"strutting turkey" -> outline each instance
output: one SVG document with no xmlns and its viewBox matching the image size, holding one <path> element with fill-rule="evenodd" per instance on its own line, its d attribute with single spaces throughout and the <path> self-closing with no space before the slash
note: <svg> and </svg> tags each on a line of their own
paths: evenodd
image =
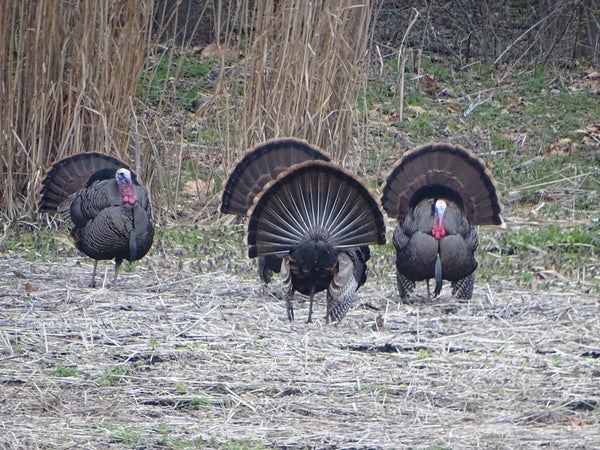
<svg viewBox="0 0 600 450">
<path fill-rule="evenodd" d="M 482 159 L 460 146 L 433 142 L 405 153 L 392 169 L 383 187 L 382 204 L 389 217 L 396 217 L 398 224 L 393 233 L 393 241 L 396 251 L 397 284 L 400 298 L 406 301 L 416 282 L 426 280 L 428 296 L 430 298 L 429 279 L 435 278 L 434 297 L 440 293 L 443 279 L 451 282 L 453 295 L 461 299 L 471 299 L 474 282 L 474 272 L 477 266 L 474 254 L 478 244 L 477 233 L 472 225 L 502 225 L 501 206 L 497 185 Z"/>
<path fill-rule="evenodd" d="M 368 244 L 385 244 L 385 226 L 379 202 L 364 184 L 354 176 L 329 160 L 327 156 L 304 142 L 294 139 L 271 141 L 257 147 L 244 157 L 231 174 L 225 189 L 221 211 L 242 215 L 247 209 L 249 257 L 259 257 L 259 272 L 262 280 L 268 282 L 273 272 L 282 272 L 283 288 L 289 321 L 294 319 L 292 302 L 295 290 L 310 297 L 307 323 L 311 322 L 314 294 L 327 289 L 327 305 L 326 322 L 339 322 L 351 307 L 355 292 L 366 280 L 366 264 L 370 255 Z M 231 208 L 234 203 L 239 208 Z"/>
<path fill-rule="evenodd" d="M 94 259 L 94 264 L 90 286 L 95 288 L 95 276 L 98 260 L 115 259 L 114 284 L 117 280 L 119 268 L 124 258 L 130 261 L 140 260 L 149 250 L 153 242 L 154 228 L 151 222 L 151 208 L 146 191 L 137 183 L 135 174 L 130 171 L 128 166 L 115 158 L 100 153 L 81 153 L 66 158 L 54 164 L 43 179 L 38 206 L 38 212 L 54 213 L 58 212 L 68 225 L 76 247 L 88 256 Z"/>
<path fill-rule="evenodd" d="M 274 179 L 282 172 L 288 169 L 291 165 L 309 160 L 317 160 L 330 161 L 329 157 L 321 151 L 302 140 L 291 138 L 274 139 L 258 145 L 246 153 L 233 170 L 228 179 L 223 193 L 220 211 L 226 214 L 233 214 L 245 217 L 248 211 L 253 204 L 255 198 L 262 190 L 266 183 Z M 258 269 L 261 280 L 266 284 L 270 283 L 274 272 L 280 273 L 281 259 L 275 255 L 259 256 L 258 263 Z"/>
</svg>

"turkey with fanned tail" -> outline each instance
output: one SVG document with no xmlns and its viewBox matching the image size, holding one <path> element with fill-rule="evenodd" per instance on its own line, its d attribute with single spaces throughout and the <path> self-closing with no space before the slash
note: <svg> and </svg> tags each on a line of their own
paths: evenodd
<svg viewBox="0 0 600 450">
<path fill-rule="evenodd" d="M 113 283 L 117 281 L 119 268 L 124 258 L 130 261 L 140 260 L 149 250 L 153 242 L 154 228 L 151 222 L 151 208 L 146 191 L 137 182 L 135 174 L 130 171 L 128 166 L 115 158 L 100 153 L 81 153 L 66 158 L 54 164 L 42 182 L 38 207 L 39 212 L 54 213 L 58 212 L 66 222 L 77 248 L 88 256 L 94 259 L 94 264 L 90 286 L 95 288 L 95 276 L 98 260 L 115 259 L 115 271 Z"/>
<path fill-rule="evenodd" d="M 266 183 L 274 179 L 281 173 L 294 164 L 309 160 L 319 160 L 330 161 L 329 157 L 321 151 L 302 140 L 294 138 L 278 138 L 258 145 L 246 153 L 236 166 L 230 175 L 224 189 L 220 211 L 227 214 L 233 214 L 245 217 L 255 198 L 262 190 Z M 265 285 L 271 282 L 274 272 L 279 273 L 281 268 L 281 259 L 275 255 L 259 256 L 258 263 L 259 276 Z"/>
<path fill-rule="evenodd" d="M 368 188 L 354 176 L 335 164 L 327 161 L 327 157 L 319 152 L 317 160 L 314 154 L 303 153 L 305 161 L 288 166 L 275 177 L 261 186 L 245 186 L 245 193 L 239 196 L 248 199 L 248 240 L 250 258 L 259 257 L 259 269 L 263 282 L 270 271 L 282 272 L 284 296 L 289 320 L 294 318 L 292 302 L 295 290 L 310 297 L 308 322 L 312 321 L 313 298 L 318 291 L 327 290 L 327 312 L 325 318 L 327 323 L 340 321 L 351 307 L 355 292 L 366 280 L 366 263 L 370 256 L 368 244 L 385 244 L 385 227 L 380 205 Z M 283 146 L 269 152 L 274 160 L 283 161 L 288 150 Z M 307 145 L 301 141 L 286 140 L 296 152 L 298 145 Z M 233 195 L 230 191 L 223 194 L 223 203 Z M 253 150 L 263 153 L 263 145 Z M 239 164 L 231 176 L 238 172 Z M 272 158 L 266 157 L 266 164 Z M 267 173 L 266 169 L 257 173 Z M 255 195 L 249 194 L 258 191 Z"/>
<path fill-rule="evenodd" d="M 400 297 L 403 301 L 407 300 L 417 281 L 427 280 L 428 297 L 430 297 L 429 279 L 435 279 L 434 297 L 440 294 L 444 278 L 452 283 L 452 292 L 457 298 L 470 299 L 473 293 L 474 275 L 477 265 L 474 254 L 478 244 L 477 232 L 472 225 L 503 225 L 500 213 L 502 208 L 496 183 L 481 158 L 460 146 L 442 143 L 434 143 L 417 148 L 404 154 L 391 171 L 382 189 L 382 204 L 389 217 L 396 217 L 398 224 L 393 233 L 393 241 L 396 251 L 397 284 Z"/>
</svg>

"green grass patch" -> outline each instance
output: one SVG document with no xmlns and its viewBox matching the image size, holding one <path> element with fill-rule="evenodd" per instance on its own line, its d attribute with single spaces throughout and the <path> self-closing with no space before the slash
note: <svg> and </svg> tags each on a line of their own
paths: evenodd
<svg viewBox="0 0 600 450">
<path fill-rule="evenodd" d="M 160 445 L 166 448 L 182 449 L 185 448 L 203 448 L 206 446 L 206 442 L 200 438 L 188 440 L 176 437 L 171 437 L 168 435 L 164 435 L 159 440 L 159 445 Z"/>
<path fill-rule="evenodd" d="M 264 448 L 261 443 L 257 442 L 250 438 L 242 439 L 238 439 L 228 438 L 225 442 L 221 443 L 220 447 L 225 450 L 261 450 Z"/>
<path fill-rule="evenodd" d="M 419 89 L 414 88 L 406 92 L 404 98 L 405 106 L 424 106 L 426 102 L 426 98 L 423 92 Z"/>
<path fill-rule="evenodd" d="M 428 447 L 424 447 L 424 450 L 449 450 L 452 448 L 450 447 L 449 447 L 442 442 L 437 442 L 437 443 L 433 445 Z"/>
<path fill-rule="evenodd" d="M 526 227 L 494 233 L 492 242 L 485 234 L 480 234 L 480 247 L 476 253 L 479 264 L 476 274 L 478 280 L 491 283 L 499 277 L 511 278 L 516 284 L 530 288 L 535 281 L 537 289 L 544 290 L 550 287 L 546 276 L 538 276 L 540 271 L 548 270 L 568 279 L 583 271 L 592 274 L 598 269 L 597 256 L 600 251 L 600 225 L 595 223 L 567 228 L 563 228 L 555 224 L 551 224 L 544 227 Z M 587 282 L 594 284 L 599 284 L 594 276 L 589 276 Z M 491 250 L 488 245 L 495 245 Z"/>
<path fill-rule="evenodd" d="M 192 409 L 200 409 L 206 407 L 212 407 L 213 403 L 209 400 L 207 398 L 198 396 L 195 396 L 190 399 L 190 403 L 189 408 Z"/>
<path fill-rule="evenodd" d="M 192 228 L 178 227 L 157 227 L 155 230 L 155 246 L 169 252 L 174 256 L 189 259 L 203 258 L 212 257 L 220 261 L 228 260 L 234 257 L 241 258 L 243 254 L 245 257 L 244 230 L 241 226 L 233 228 L 212 228 L 208 229 L 197 227 Z"/>
<path fill-rule="evenodd" d="M 345 402 L 345 398 L 342 396 L 338 396 L 331 394 L 329 394 L 328 397 L 329 400 L 336 403 L 343 403 Z"/>
<path fill-rule="evenodd" d="M 98 383 L 100 386 L 105 387 L 114 386 L 124 382 L 124 378 L 128 373 L 128 368 L 124 365 L 116 365 L 108 370 L 99 378 Z"/>
<path fill-rule="evenodd" d="M 424 349 L 422 347 L 419 351 L 418 355 L 415 357 L 415 361 L 419 361 L 431 358 L 432 354 L 432 350 L 428 349 Z"/>
<path fill-rule="evenodd" d="M 53 375 L 57 377 L 77 377 L 77 371 L 75 368 L 71 367 L 66 367 L 62 365 L 58 364 L 59 365 L 56 365 L 53 371 Z"/>
<path fill-rule="evenodd" d="M 198 55 L 190 54 L 177 58 L 173 58 L 167 53 L 157 55 L 153 65 L 142 72 L 139 80 L 137 96 L 148 104 L 156 106 L 160 103 L 166 104 L 173 110 L 195 108 L 193 103 L 201 92 L 211 93 L 213 84 L 205 78 L 213 68 L 217 66 L 217 61 L 212 59 L 201 59 Z"/>
<path fill-rule="evenodd" d="M 446 81 L 449 81 L 452 75 L 451 69 L 443 62 L 437 59 L 434 59 L 425 54 L 421 59 L 421 68 L 424 73 L 429 75 L 433 77 L 438 83 Z"/>
<path fill-rule="evenodd" d="M 409 121 L 401 123 L 399 127 L 401 129 L 411 133 L 417 134 L 424 137 L 427 136 L 432 136 L 436 130 L 434 124 L 432 114 L 424 113 L 417 116 L 413 119 Z"/>
<path fill-rule="evenodd" d="M 555 224 L 551 224 L 546 227 L 540 228 L 522 228 L 516 232 L 510 232 L 504 233 L 500 238 L 500 242 L 507 248 L 513 248 L 517 250 L 530 250 L 531 246 L 542 249 L 553 250 L 567 258 L 578 258 L 584 256 L 594 257 L 598 252 L 600 245 L 600 230 L 598 224 L 586 226 L 578 226 L 568 229 L 564 229 Z"/>
<path fill-rule="evenodd" d="M 373 392 L 387 392 L 388 388 L 386 386 L 380 385 L 376 383 L 372 383 L 369 388 Z"/>
<path fill-rule="evenodd" d="M 134 428 L 121 424 L 99 423 L 96 427 L 110 432 L 110 437 L 111 441 L 117 443 L 121 443 L 125 445 L 130 445 L 139 444 L 142 440 L 142 438 Z"/>
<path fill-rule="evenodd" d="M 359 89 L 359 96 L 357 100 L 357 108 L 363 115 L 372 110 L 377 106 L 390 100 L 389 99 L 393 95 L 388 85 L 384 82 L 376 81 L 368 82 L 366 89 Z"/>
<path fill-rule="evenodd" d="M 5 252 L 13 252 L 28 261 L 50 260 L 59 250 L 64 251 L 63 243 L 69 239 L 67 228 L 58 228 L 40 227 L 24 222 L 20 222 L 14 224 L 7 229 L 6 235 L 4 240 L 0 246 L 0 251 Z M 74 255 L 76 250 L 67 244 L 67 248 L 72 249 Z"/>
<path fill-rule="evenodd" d="M 198 264 L 191 264 L 191 268 L 200 272 L 221 270 L 226 267 L 231 271 L 247 274 L 254 271 L 255 262 L 247 258 L 247 247 L 245 241 L 244 224 L 239 225 L 198 227 L 199 226 L 156 226 L 153 246 L 149 252 L 148 257 L 160 255 L 160 268 L 175 268 L 187 261 L 196 260 Z M 50 227 L 37 227 L 23 222 L 19 222 L 10 227 L 0 248 L 0 252 L 9 253 L 15 257 L 21 257 L 29 261 L 55 261 L 84 256 L 75 247 L 66 227 L 62 224 Z M 131 262 L 124 260 L 119 271 L 126 273 L 135 272 L 136 266 L 145 262 Z"/>
</svg>

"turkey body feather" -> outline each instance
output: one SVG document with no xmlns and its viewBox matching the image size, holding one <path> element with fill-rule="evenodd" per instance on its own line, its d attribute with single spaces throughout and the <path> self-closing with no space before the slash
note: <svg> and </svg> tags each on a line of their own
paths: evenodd
<svg viewBox="0 0 600 450">
<path fill-rule="evenodd" d="M 462 147 L 446 144 L 429 144 L 406 153 L 392 170 L 383 187 L 382 203 L 388 214 L 398 220 L 398 226 L 394 229 L 393 240 L 396 251 L 397 284 L 401 299 L 407 300 L 417 281 L 426 280 L 429 294 L 429 279 L 436 279 L 435 295 L 439 294 L 443 279 L 452 282 L 453 292 L 458 298 L 471 298 L 477 264 L 474 254 L 478 244 L 477 232 L 472 225 L 477 224 L 487 225 L 503 223 L 500 216 L 501 208 L 497 188 L 492 176 L 481 159 Z"/>
<path fill-rule="evenodd" d="M 398 270 L 402 273 L 410 273 L 412 280 L 421 281 L 433 278 L 436 259 L 439 252 L 443 270 L 442 275 L 443 279 L 455 281 L 465 277 L 475 270 L 478 264 L 473 256 L 478 244 L 476 230 L 469 224 L 464 215 L 460 214 L 460 209 L 455 205 L 449 202 L 444 216 L 445 222 L 446 235 L 438 241 L 429 231 L 433 228 L 433 200 L 429 199 L 421 202 L 406 217 L 402 224 L 395 228 L 393 236 L 393 242 L 398 253 L 402 255 L 397 261 Z"/>
<path fill-rule="evenodd" d="M 249 257 L 259 257 L 259 272 L 263 282 L 270 282 L 273 272 L 281 272 L 288 319 L 294 320 L 292 302 L 295 290 L 310 297 L 308 321 L 311 321 L 314 294 L 327 289 L 327 322 L 341 320 L 351 306 L 356 289 L 366 281 L 366 264 L 370 254 L 368 245 L 385 243 L 385 228 L 380 204 L 364 184 L 353 175 L 331 162 L 327 156 L 302 141 L 286 139 L 267 142 L 248 153 L 233 171 L 224 193 L 221 211 L 230 211 L 231 198 L 240 198 L 238 212 L 245 212 L 248 217 L 247 237 L 249 246 Z M 256 184 L 238 182 L 241 178 L 250 179 L 248 173 L 270 174 L 256 178 Z M 259 171 L 254 164 L 261 165 Z"/>
<path fill-rule="evenodd" d="M 59 212 L 67 223 L 77 248 L 95 261 L 90 286 L 95 286 L 95 274 L 98 260 L 115 259 L 115 273 L 114 282 L 117 282 L 119 266 L 124 259 L 131 261 L 139 260 L 150 250 L 153 241 L 154 229 L 151 220 L 151 208 L 146 191 L 137 183 L 135 174 L 131 173 L 125 164 L 114 158 L 96 153 L 83 153 L 66 158 L 54 164 L 43 181 L 38 206 L 40 212 Z"/>
</svg>

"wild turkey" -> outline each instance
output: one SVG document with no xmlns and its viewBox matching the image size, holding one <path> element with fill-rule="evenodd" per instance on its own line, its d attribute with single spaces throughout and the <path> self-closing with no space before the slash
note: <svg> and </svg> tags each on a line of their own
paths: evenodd
<svg viewBox="0 0 600 450">
<path fill-rule="evenodd" d="M 38 206 L 38 212 L 54 213 L 59 212 L 68 225 L 76 247 L 88 256 L 95 260 L 90 286 L 95 288 L 95 276 L 98 260 L 115 259 L 114 284 L 117 280 L 119 268 L 123 259 L 133 261 L 141 259 L 149 250 L 153 242 L 154 228 L 151 222 L 151 208 L 146 191 L 137 183 L 135 174 L 130 171 L 128 166 L 115 158 L 97 153 L 81 153 L 66 158 L 54 164 L 43 179 Z"/>
<path fill-rule="evenodd" d="M 282 172 L 288 169 L 291 165 L 308 160 L 331 160 L 328 156 L 306 142 L 295 138 L 284 138 L 280 139 L 274 139 L 258 145 L 248 152 L 244 156 L 236 166 L 229 177 L 223 193 L 220 211 L 226 214 L 233 214 L 245 217 L 255 198 L 262 190 L 266 183 L 274 179 Z M 266 284 L 271 283 L 273 272 L 279 273 L 281 268 L 281 259 L 275 255 L 266 255 L 258 258 L 258 269 L 261 280 Z"/>
<path fill-rule="evenodd" d="M 397 284 L 400 297 L 403 301 L 407 300 L 417 281 L 427 280 L 428 297 L 430 297 L 429 279 L 435 278 L 434 297 L 440 293 L 443 279 L 451 282 L 453 295 L 462 299 L 471 299 L 474 282 L 474 272 L 477 266 L 474 254 L 478 244 L 477 232 L 471 225 L 502 225 L 499 195 L 495 181 L 483 161 L 479 157 L 462 147 L 443 143 L 434 143 L 417 148 L 404 154 L 391 171 L 383 187 L 382 204 L 389 217 L 395 217 L 399 223 L 393 234 L 393 242 L 396 249 Z"/>
<path fill-rule="evenodd" d="M 287 139 L 284 145 L 277 141 L 257 147 L 240 162 L 229 179 L 223 197 L 222 211 L 230 211 L 228 199 L 234 196 L 246 201 L 240 204 L 249 205 L 248 240 L 250 258 L 259 257 L 259 271 L 263 281 L 270 277 L 271 271 L 282 272 L 284 295 L 289 321 L 294 319 L 292 302 L 295 290 L 310 297 L 308 323 L 312 320 L 313 298 L 318 291 L 327 290 L 327 305 L 326 322 L 340 321 L 351 307 L 355 292 L 366 280 L 366 264 L 370 255 L 368 244 L 385 244 L 385 227 L 379 203 L 366 186 L 353 175 L 331 162 L 320 152 L 305 151 L 305 142 Z M 279 174 L 269 182 L 246 183 L 237 188 L 235 181 L 247 172 Z M 290 151 L 306 161 L 286 166 L 287 155 Z M 262 170 L 253 167 L 256 160 L 261 160 Z M 273 167 L 282 167 L 283 171 Z"/>
</svg>

